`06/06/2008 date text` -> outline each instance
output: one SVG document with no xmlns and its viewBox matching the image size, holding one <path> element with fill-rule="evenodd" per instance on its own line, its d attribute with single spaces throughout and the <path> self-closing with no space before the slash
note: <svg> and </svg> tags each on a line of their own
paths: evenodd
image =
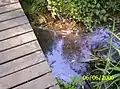
<svg viewBox="0 0 120 89">
<path fill-rule="evenodd" d="M 106 81 L 113 80 L 115 78 L 113 76 L 107 75 L 83 75 L 82 79 L 84 80 L 88 80 L 93 81 L 91 80 L 96 81 Z"/>
</svg>

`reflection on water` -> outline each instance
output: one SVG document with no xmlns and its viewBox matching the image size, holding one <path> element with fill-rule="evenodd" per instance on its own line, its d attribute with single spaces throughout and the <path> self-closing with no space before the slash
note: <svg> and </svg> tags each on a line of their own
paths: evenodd
<svg viewBox="0 0 120 89">
<path fill-rule="evenodd" d="M 63 40 L 59 40 L 56 45 L 58 46 L 56 48 L 52 50 L 52 54 L 48 54 L 50 53 L 46 54 L 48 60 L 48 64 L 49 62 L 51 69 L 52 67 L 53 74 L 57 77 L 65 81 L 69 81 L 69 78 L 72 77 L 77 76 L 81 76 L 79 75 L 73 70 L 72 70 L 70 65 L 68 61 L 69 60 L 64 60 L 64 57 L 62 55 L 62 50 Z"/>
<path fill-rule="evenodd" d="M 39 30 L 38 32 L 38 29 L 36 33 L 39 42 L 40 42 L 42 48 L 44 53 L 51 68 L 53 73 L 56 77 L 65 81 L 70 81 L 70 78 L 76 76 L 77 76 L 81 77 L 80 73 L 86 72 L 86 63 L 78 63 L 74 62 L 73 57 L 75 60 L 75 57 L 79 56 L 79 54 L 75 55 L 75 53 L 79 53 L 79 46 L 77 49 L 77 44 L 70 43 L 74 41 L 69 38 L 70 39 L 66 39 L 60 35 L 59 35 L 56 33 L 51 31 L 43 30 Z"/>
<path fill-rule="evenodd" d="M 90 59 L 91 61 L 91 56 L 93 53 L 94 49 L 99 48 L 106 48 L 111 44 L 109 44 L 111 40 L 111 34 L 109 30 L 101 28 L 96 28 L 93 32 L 89 33 L 86 34 L 81 36 L 77 35 L 78 36 L 69 35 L 65 37 L 64 37 L 59 34 L 54 32 L 55 31 L 42 30 L 38 29 L 36 33 L 37 36 L 42 48 L 44 53 L 47 58 L 47 60 L 51 68 L 53 73 L 56 77 L 65 81 L 70 81 L 70 78 L 76 76 L 82 77 L 81 76 L 82 74 L 86 74 L 87 72 L 87 63 Z M 120 43 L 116 38 L 112 38 L 112 42 L 113 42 L 115 46 L 120 47 Z M 109 50 L 108 48 L 107 50 L 105 50 L 99 54 L 101 56 L 106 56 Z M 120 56 L 118 56 L 118 52 L 115 52 L 115 55 L 113 55 L 112 59 L 120 59 Z M 111 53 L 116 50 L 112 49 Z"/>
</svg>

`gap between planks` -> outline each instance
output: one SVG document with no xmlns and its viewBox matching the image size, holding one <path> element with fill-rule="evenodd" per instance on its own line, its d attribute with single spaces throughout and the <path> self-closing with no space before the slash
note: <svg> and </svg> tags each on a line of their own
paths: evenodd
<svg viewBox="0 0 120 89">
<path fill-rule="evenodd" d="M 11 4 L 19 2 L 19 0 L 0 0 L 0 7 Z"/>
<path fill-rule="evenodd" d="M 0 66 L 0 78 L 10 74 L 19 70 L 21 70 L 27 67 L 35 64 L 40 62 L 45 61 L 45 57 L 42 51 L 41 49 L 41 51 L 37 51 L 31 54 L 25 56 L 16 60 L 14 60 L 8 63 L 1 65 Z"/>
<path fill-rule="evenodd" d="M 19 9 L 12 11 L 11 11 L 7 13 L 0 14 L 0 22 L 1 22 L 13 19 L 18 17 L 23 16 L 25 15 L 23 9 L 19 8 L 21 9 Z"/>
<path fill-rule="evenodd" d="M 8 30 L 9 29 L 15 26 L 27 23 L 29 23 L 29 22 L 26 16 L 24 16 L 10 20 L 6 21 L 0 23 L 0 31 Z"/>
<path fill-rule="evenodd" d="M 0 7 L 0 14 L 7 13 L 14 10 L 22 8 L 21 7 L 21 6 L 19 2 L 17 3 L 15 3 L 3 6 Z"/>
<path fill-rule="evenodd" d="M 53 75 L 51 74 L 53 73 L 47 73 L 47 74 L 34 80 L 27 83 L 19 86 L 13 89 L 46 89 L 47 87 L 54 86 L 57 82 Z M 12 88 L 11 87 L 11 89 L 12 89 Z M 58 87 L 58 89 L 59 89 L 59 88 Z"/>
<path fill-rule="evenodd" d="M 28 23 L 24 24 L 17 26 L 13 28 L 11 28 L 7 30 L 0 32 L 0 41 L 3 41 L 8 39 L 13 38 L 20 35 L 25 34 L 29 32 L 33 31 L 33 30 L 30 25 L 31 24 Z"/>
<path fill-rule="evenodd" d="M 36 37 L 33 31 L 31 31 L 25 34 L 20 35 L 6 40 L 0 42 L 0 52 L 4 51 L 5 50 L 10 49 L 14 47 L 16 47 L 20 45 L 24 44 L 33 40 L 36 40 Z"/>
<path fill-rule="evenodd" d="M 36 77 L 40 76 L 46 73 L 51 71 L 46 61 L 35 65 L 28 68 L 15 73 L 8 76 L 4 77 L 0 79 L 0 83 L 2 87 L 2 89 L 7 89 L 14 86 L 24 83 L 26 83 L 26 81 L 28 81 L 32 80 Z"/>
<path fill-rule="evenodd" d="M 0 64 L 4 64 L 4 61 L 5 63 L 10 61 L 11 60 L 18 58 L 24 55 L 37 50 L 40 50 L 41 48 L 38 42 L 39 41 L 34 41 L 29 43 L 13 48 L 14 49 L 10 49 L 0 53 Z"/>
</svg>

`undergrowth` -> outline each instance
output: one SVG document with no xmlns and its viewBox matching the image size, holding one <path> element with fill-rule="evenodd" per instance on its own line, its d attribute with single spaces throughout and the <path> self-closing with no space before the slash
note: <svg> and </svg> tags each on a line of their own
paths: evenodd
<svg viewBox="0 0 120 89">
<path fill-rule="evenodd" d="M 37 19 L 40 15 L 47 14 L 48 14 L 49 11 L 54 19 L 68 18 L 75 19 L 76 21 L 84 24 L 88 30 L 89 31 L 91 31 L 93 27 L 98 26 L 107 26 L 103 24 L 106 24 L 111 25 L 111 22 L 115 19 L 118 24 L 120 20 L 120 0 L 105 0 L 107 1 L 101 0 L 21 0 L 21 3 L 24 9 L 30 16 L 31 21 L 35 23 L 38 23 Z"/>
<path fill-rule="evenodd" d="M 118 33 L 114 33 L 115 31 L 115 27 L 117 23 L 120 23 L 120 0 L 20 0 L 23 7 L 33 27 L 35 26 L 39 26 L 42 22 L 41 21 L 39 23 L 38 19 L 41 17 L 43 17 L 45 19 L 44 23 L 46 20 L 46 19 L 45 15 L 48 15 L 46 14 L 51 13 L 51 15 L 53 18 L 54 19 L 60 19 L 67 18 L 77 20 L 75 21 L 84 24 L 88 31 L 92 31 L 92 27 L 93 28 L 97 26 L 103 26 L 108 27 L 110 28 L 113 35 L 120 41 L 120 34 Z M 110 60 L 112 54 L 110 53 L 105 57 L 97 57 L 97 55 L 94 56 L 101 61 L 95 64 L 95 69 L 90 73 L 92 74 L 96 74 L 109 75 L 114 77 L 114 80 L 110 81 L 97 81 L 99 82 L 91 81 L 90 83 L 93 87 L 95 89 L 120 89 L 120 61 L 116 63 L 115 63 Z M 58 81 L 61 87 L 61 89 L 76 89 L 77 85 L 81 85 L 82 84 L 81 79 L 77 78 L 73 78 L 71 82 L 69 83 L 63 83 L 62 81 Z M 115 46 L 111 44 L 109 48 L 110 51 L 112 47 L 113 48 L 118 52 L 119 56 L 120 54 L 120 48 L 116 47 Z"/>
<path fill-rule="evenodd" d="M 93 66 L 94 64 L 94 69 L 90 70 L 88 75 L 93 76 L 91 75 L 96 75 L 99 77 L 94 77 L 95 79 L 93 80 L 91 80 L 90 82 L 89 79 L 85 81 L 82 76 L 81 78 L 78 77 L 72 78 L 72 82 L 68 83 L 67 84 L 62 82 L 58 82 L 62 88 L 60 89 L 120 89 L 120 59 L 118 59 L 118 61 L 113 61 L 113 60 L 117 60 L 116 59 L 111 60 L 113 59 L 112 58 L 112 57 L 114 54 L 114 52 L 112 52 L 112 49 L 116 49 L 114 50 L 116 54 L 117 53 L 119 54 L 116 56 L 120 56 L 120 48 L 115 46 L 114 44 L 113 46 L 112 39 L 115 37 L 119 42 L 120 40 L 120 34 L 118 33 L 116 33 L 116 34 L 112 32 L 113 31 L 115 31 L 115 27 L 114 22 L 113 22 L 111 34 L 112 34 L 111 41 L 110 39 L 108 50 L 108 54 L 104 57 L 96 55 L 93 52 L 94 57 L 92 58 L 96 60 L 94 61 L 96 62 L 92 61 L 94 63 Z M 88 88 L 78 88 L 78 86 L 76 88 L 76 85 L 79 85 L 82 87 L 82 83 L 84 87 L 86 87 L 86 86 L 88 83 L 88 82 L 89 80 L 89 86 L 90 85 Z M 98 51 L 98 52 L 102 50 L 103 52 L 104 50 L 105 49 L 101 49 L 96 51 Z M 100 74 L 102 76 L 108 76 L 106 77 L 102 77 L 100 78 Z M 97 79 L 100 79 L 100 80 L 98 81 L 93 81 Z M 86 82 L 84 85 L 83 82 Z M 70 87 L 72 88 L 69 88 Z"/>
</svg>

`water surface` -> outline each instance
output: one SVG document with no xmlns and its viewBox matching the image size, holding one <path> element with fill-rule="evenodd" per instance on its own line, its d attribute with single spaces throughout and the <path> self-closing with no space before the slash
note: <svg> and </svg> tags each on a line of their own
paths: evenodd
<svg viewBox="0 0 120 89">
<path fill-rule="evenodd" d="M 120 57 L 117 51 L 114 50 L 116 49 L 111 49 L 113 50 L 109 51 L 110 42 L 112 42 L 114 46 L 119 47 L 120 47 L 120 41 L 114 37 L 112 36 L 111 32 L 107 29 L 100 27 L 99 28 L 95 28 L 93 32 L 84 34 L 85 35 L 78 35 L 74 36 L 72 35 L 64 36 L 55 32 L 56 31 L 42 30 L 37 31 L 37 36 L 39 36 L 38 39 L 40 43 L 44 53 L 51 68 L 54 75 L 58 78 L 62 80 L 67 82 L 71 80 L 71 77 L 78 76 L 78 77 L 82 77 L 83 74 L 87 74 L 88 72 L 88 63 L 91 59 L 92 60 L 93 51 L 98 48 L 107 48 L 107 47 L 109 48 L 105 50 L 96 54 L 96 55 L 101 56 L 102 56 L 106 57 L 108 53 L 109 52 L 113 53 L 114 52 L 116 53 L 112 56 L 111 60 L 115 60 L 116 61 L 120 59 Z"/>
</svg>

